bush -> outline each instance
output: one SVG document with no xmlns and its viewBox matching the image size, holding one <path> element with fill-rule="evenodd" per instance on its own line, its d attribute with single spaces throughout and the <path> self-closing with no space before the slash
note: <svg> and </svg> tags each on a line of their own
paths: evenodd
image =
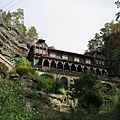
<svg viewBox="0 0 120 120">
<path fill-rule="evenodd" d="M 16 81 L 13 83 L 10 82 L 5 80 L 6 81 L 0 81 L 0 120 L 44 120 L 41 115 L 39 115 L 35 109 L 28 110 L 25 104 L 26 104 L 26 100 L 25 97 L 26 93 L 23 88 L 21 82 L 21 80 L 17 81 Z"/>
<path fill-rule="evenodd" d="M 20 66 L 16 68 L 17 73 L 22 76 L 23 75 L 28 74 L 30 72 L 30 68 L 25 66 Z"/>
<path fill-rule="evenodd" d="M 36 69 L 30 68 L 32 67 L 23 66 L 19 66 L 16 68 L 16 72 L 21 76 L 23 75 L 27 75 L 31 74 L 35 76 L 38 76 L 35 70 Z"/>
<path fill-rule="evenodd" d="M 65 98 L 67 93 L 66 92 L 65 88 L 63 87 L 62 87 L 57 90 L 61 93 L 62 93 L 64 98 Z"/>
<path fill-rule="evenodd" d="M 31 63 L 25 58 L 16 57 L 14 60 L 15 61 L 15 65 L 16 67 L 21 66 L 25 66 L 30 67 L 31 65 Z"/>
<path fill-rule="evenodd" d="M 48 92 L 52 91 L 55 85 L 55 79 L 53 78 L 42 76 L 41 75 L 38 79 L 38 80 L 41 85 L 41 88 L 42 86 L 45 90 L 46 88 L 46 91 L 50 91 Z"/>
<path fill-rule="evenodd" d="M 51 92 L 57 93 L 61 91 L 58 90 L 61 88 L 63 88 L 63 86 L 62 82 L 58 79 L 56 79 L 52 76 L 48 74 L 44 74 L 44 75 L 38 77 L 39 84 L 40 84 L 42 88 L 44 88 L 46 91 Z"/>
</svg>

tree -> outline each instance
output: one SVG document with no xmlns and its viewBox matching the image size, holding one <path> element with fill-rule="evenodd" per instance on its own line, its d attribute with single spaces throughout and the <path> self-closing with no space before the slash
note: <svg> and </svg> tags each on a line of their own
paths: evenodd
<svg viewBox="0 0 120 120">
<path fill-rule="evenodd" d="M 100 29 L 100 32 L 99 33 L 95 33 L 95 34 L 94 38 L 89 41 L 88 45 L 88 49 L 89 51 L 96 50 L 97 47 L 104 47 L 104 42 L 105 44 L 104 38 L 112 33 L 115 33 L 117 28 L 118 31 L 118 24 L 116 25 L 113 20 L 111 22 L 105 23 L 104 27 Z"/>
<path fill-rule="evenodd" d="M 26 32 L 27 30 L 25 26 L 24 25 L 24 10 L 20 8 L 16 10 L 18 11 L 17 12 L 13 12 L 11 13 L 12 15 L 12 20 L 11 24 L 15 26 L 19 29 L 21 33 L 23 33 L 24 36 L 26 36 Z"/>
<path fill-rule="evenodd" d="M 21 33 L 23 33 L 24 36 L 26 36 L 26 32 L 27 30 L 25 26 L 23 25 L 25 24 L 18 24 L 17 27 Z"/>
<path fill-rule="evenodd" d="M 113 72 L 113 69 L 115 73 L 118 74 L 120 73 L 120 45 L 114 49 L 113 52 L 111 62 L 110 70 L 112 70 Z"/>
<path fill-rule="evenodd" d="M 11 13 L 12 15 L 13 22 L 12 25 L 13 23 L 16 27 L 18 24 L 24 24 L 24 10 L 20 8 L 16 10 L 18 11 L 17 12 L 13 12 Z"/>
<path fill-rule="evenodd" d="M 33 26 L 32 26 L 28 29 L 27 36 L 33 39 L 38 39 L 38 34 L 36 28 Z"/>
<path fill-rule="evenodd" d="M 78 108 L 76 109 L 82 109 L 89 114 L 91 113 L 95 113 L 98 112 L 103 102 L 103 95 L 102 97 L 103 93 L 102 95 L 103 91 L 103 86 L 100 80 L 100 77 L 99 76 L 95 74 L 90 71 L 86 71 L 80 78 L 75 80 L 75 84 L 74 85 L 75 92 L 74 94 L 77 99 L 78 97 Z"/>
<path fill-rule="evenodd" d="M 11 24 L 12 19 L 12 15 L 9 10 L 7 14 L 6 11 L 0 10 L 0 15 L 1 19 L 0 17 L 2 23 L 5 24 Z"/>
<path fill-rule="evenodd" d="M 20 8 L 16 11 L 18 12 L 13 12 L 7 11 L 9 12 L 3 11 L 1 8 L 0 13 L 0 19 L 1 23 L 5 24 L 3 25 L 7 25 L 11 26 L 11 25 L 18 28 L 19 29 L 21 33 L 23 33 L 24 36 L 26 36 L 26 31 L 27 31 L 25 26 L 24 23 L 24 10 Z"/>
<path fill-rule="evenodd" d="M 116 7 L 119 8 L 120 7 L 120 3 L 119 0 L 114 3 L 118 6 Z M 115 15 L 118 16 L 116 18 L 116 22 L 118 20 L 120 16 L 120 12 L 119 12 Z"/>
</svg>

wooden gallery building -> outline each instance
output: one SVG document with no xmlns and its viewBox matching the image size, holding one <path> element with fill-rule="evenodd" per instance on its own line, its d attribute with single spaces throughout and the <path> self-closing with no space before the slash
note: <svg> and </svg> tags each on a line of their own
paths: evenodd
<svg viewBox="0 0 120 120">
<path fill-rule="evenodd" d="M 67 51 L 60 50 L 53 48 L 48 47 L 48 45 L 46 44 L 44 39 L 39 39 L 39 40 L 35 42 L 31 45 L 30 50 L 28 54 L 27 58 L 32 64 L 32 66 L 42 71 L 44 71 L 49 72 L 54 71 L 54 73 L 57 73 L 71 75 L 79 76 L 80 73 L 86 70 L 91 70 L 98 74 L 102 76 L 106 76 L 108 75 L 107 71 L 108 67 L 106 66 L 106 62 L 107 62 L 103 53 L 101 49 L 102 48 L 98 48 L 97 50 L 83 54 L 75 53 Z"/>
</svg>

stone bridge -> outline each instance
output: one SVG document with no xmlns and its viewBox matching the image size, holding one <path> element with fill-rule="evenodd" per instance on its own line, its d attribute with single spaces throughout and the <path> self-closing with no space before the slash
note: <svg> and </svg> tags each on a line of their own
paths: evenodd
<svg viewBox="0 0 120 120">
<path fill-rule="evenodd" d="M 0 62 L 1 66 L 5 66 L 7 70 L 9 70 L 13 68 L 13 64 L 9 61 L 2 55 L 0 53 Z"/>
</svg>

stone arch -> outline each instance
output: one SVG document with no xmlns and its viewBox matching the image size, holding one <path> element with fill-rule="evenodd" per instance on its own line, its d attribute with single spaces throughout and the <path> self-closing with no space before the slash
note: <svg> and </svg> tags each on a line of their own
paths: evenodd
<svg viewBox="0 0 120 120">
<path fill-rule="evenodd" d="M 63 66 L 62 62 L 58 62 L 57 67 L 59 68 L 57 69 L 62 69 L 63 71 Z"/>
<path fill-rule="evenodd" d="M 115 94 L 115 89 L 113 85 L 109 83 L 103 82 L 105 83 L 103 83 L 106 89 L 105 88 L 104 92 L 106 95 L 111 95 Z M 115 101 L 111 101 L 107 100 L 109 101 L 104 101 L 104 105 L 109 108 L 110 108 L 111 106 L 112 108 L 115 103 Z"/>
<path fill-rule="evenodd" d="M 64 87 L 67 91 L 68 87 L 68 81 L 67 77 L 61 77 L 61 79 L 60 79 L 63 84 Z"/>
<path fill-rule="evenodd" d="M 75 71 L 74 72 L 76 71 L 76 67 L 75 64 L 72 64 L 71 67 L 71 71 Z"/>
<path fill-rule="evenodd" d="M 56 68 L 56 62 L 55 61 L 51 61 L 51 68 Z"/>
<path fill-rule="evenodd" d="M 93 67 L 89 67 L 91 68 L 89 70 L 93 72 L 94 74 L 95 72 L 95 71 Z"/>
<path fill-rule="evenodd" d="M 68 63 L 65 63 L 64 66 L 64 70 L 70 71 L 70 67 Z"/>
<path fill-rule="evenodd" d="M 81 65 L 78 65 L 77 67 L 77 71 L 80 72 L 82 72 L 82 68 Z"/>
<path fill-rule="evenodd" d="M 44 65 L 42 66 L 49 67 L 49 60 L 47 59 L 45 59 L 43 64 Z"/>
<path fill-rule="evenodd" d="M 109 94 L 113 93 L 114 89 L 112 85 L 108 83 L 102 83 L 104 84 L 106 89 L 105 90 L 104 92 L 107 94 Z"/>
<path fill-rule="evenodd" d="M 54 76 L 50 74 L 46 74 L 44 73 L 39 76 L 42 76 L 46 78 L 50 78 L 54 79 Z"/>
<path fill-rule="evenodd" d="M 96 70 L 96 74 L 99 75 L 101 75 L 101 73 L 100 69 L 97 68 Z"/>
<path fill-rule="evenodd" d="M 87 71 L 88 69 L 87 65 L 86 67 L 85 65 L 83 71 Z"/>
<path fill-rule="evenodd" d="M 102 75 L 105 76 L 107 76 L 107 74 L 106 70 L 103 69 L 102 71 Z"/>
</svg>

